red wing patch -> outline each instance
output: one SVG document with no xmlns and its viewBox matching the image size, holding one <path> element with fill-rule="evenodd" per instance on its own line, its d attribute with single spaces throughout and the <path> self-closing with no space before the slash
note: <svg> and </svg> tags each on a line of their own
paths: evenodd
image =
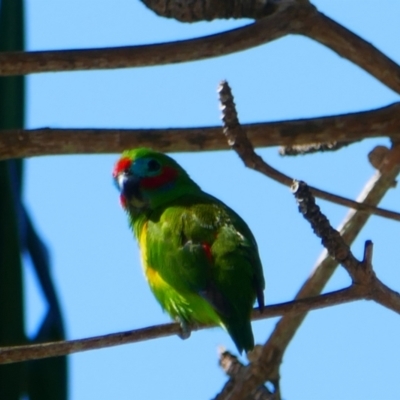
<svg viewBox="0 0 400 400">
<path fill-rule="evenodd" d="M 114 179 L 115 178 L 121 173 L 129 169 L 132 163 L 132 160 L 126 157 L 124 157 L 117 161 L 117 162 L 114 167 L 112 175 Z"/>
<path fill-rule="evenodd" d="M 207 243 L 202 243 L 202 248 L 203 248 L 206 255 L 209 261 L 212 262 L 213 260 L 213 258 L 211 250 L 211 246 Z"/>
</svg>

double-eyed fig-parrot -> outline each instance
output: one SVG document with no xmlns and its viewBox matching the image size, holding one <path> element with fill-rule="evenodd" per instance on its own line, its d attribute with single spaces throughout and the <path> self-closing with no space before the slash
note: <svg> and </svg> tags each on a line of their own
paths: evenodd
<svg viewBox="0 0 400 400">
<path fill-rule="evenodd" d="M 175 320 L 180 322 L 184 332 L 189 333 L 191 324 L 202 323 L 219 325 L 229 333 L 239 352 L 252 350 L 255 345 L 250 320 L 253 305 L 256 299 L 261 310 L 264 305 L 263 291 L 265 286 L 262 267 L 255 239 L 247 224 L 231 209 L 218 199 L 202 191 L 179 164 L 167 155 L 145 148 L 139 148 L 125 151 L 115 165 L 113 172 L 113 179 L 120 192 L 121 204 L 127 213 L 130 226 L 139 244 L 144 272 L 152 292 L 165 311 Z"/>
</svg>

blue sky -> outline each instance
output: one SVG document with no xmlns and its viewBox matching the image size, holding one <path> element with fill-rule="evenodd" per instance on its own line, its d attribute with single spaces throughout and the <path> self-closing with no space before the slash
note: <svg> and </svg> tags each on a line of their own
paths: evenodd
<svg viewBox="0 0 400 400">
<path fill-rule="evenodd" d="M 244 123 L 328 115 L 378 108 L 399 100 L 397 95 L 356 66 L 315 42 L 304 37 L 290 36 L 250 50 L 215 59 L 158 67 L 117 70 L 38 74 L 27 77 L 27 128 L 154 128 L 216 125 L 220 123 L 216 89 L 220 80 L 227 79 L 232 87 L 240 119 Z M 51 251 L 53 276 L 59 293 L 69 340 L 138 328 L 170 321 L 151 294 L 142 275 L 137 246 L 130 232 L 111 179 L 111 171 L 118 154 L 40 157 L 27 160 L 25 181 L 25 200 L 35 222 Z M 400 320 L 398 315 L 373 303 L 364 301 L 310 313 L 285 354 L 281 372 L 284 399 L 397 399 L 400 395 L 398 382 Z M 258 241 L 267 283 L 266 300 L 268 304 L 291 300 L 311 271 L 323 247 L 299 213 L 290 190 L 245 167 L 233 151 L 172 155 L 203 189 L 227 203 L 247 221 Z M 78 354 L 70 357 L 71 400 L 96 399 L 210 399 L 221 389 L 227 378 L 217 365 L 217 347 L 222 345 L 235 353 L 235 347 L 226 332 L 216 329 L 193 333 L 189 340 L 183 341 L 175 337 Z M 218 21 L 210 23 L 183 24 L 158 17 L 136 0 L 57 1 L 26 1 L 27 45 L 29 50 L 82 48 L 144 44 L 196 37 L 245 25 L 251 21 Z M 280 158 L 276 148 L 258 150 L 265 159 L 283 172 L 323 189 L 355 198 L 374 171 L 367 161 L 367 154 L 376 144 L 389 144 L 385 138 L 363 142 L 335 153 L 293 158 Z M 357 2 L 320 0 L 314 2 L 320 10 L 361 36 L 399 63 L 400 3 L 390 0 Z M 361 258 L 364 240 L 370 239 L 375 243 L 374 266 L 379 277 L 392 288 L 400 290 L 398 223 L 373 216 L 351 249 Z M 34 332 L 45 308 L 29 264 L 25 275 L 28 332 Z M 273 329 L 277 319 L 253 323 L 256 342 L 263 343 Z M 345 208 L 318 201 L 335 227 L 347 213 Z M 351 282 L 346 273 L 339 268 L 327 287 L 327 291 L 342 288 Z M 391 189 L 380 206 L 398 211 L 399 191 Z"/>
</svg>

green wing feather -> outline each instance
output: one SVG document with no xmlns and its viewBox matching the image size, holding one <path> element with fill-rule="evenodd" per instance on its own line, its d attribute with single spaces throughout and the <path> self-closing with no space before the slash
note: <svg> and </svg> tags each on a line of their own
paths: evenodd
<svg viewBox="0 0 400 400">
<path fill-rule="evenodd" d="M 195 322 L 219 324 L 227 330 L 240 351 L 253 349 L 254 343 L 250 320 L 252 306 L 257 297 L 260 308 L 264 305 L 263 295 L 264 283 L 262 268 L 255 240 L 246 223 L 232 210 L 217 199 L 203 192 L 192 195 L 188 194 L 180 197 L 172 202 L 151 212 L 148 216 L 146 231 L 145 262 L 148 268 L 157 272 L 163 283 L 156 283 L 150 274 L 146 274 L 151 287 L 156 297 L 166 311 L 174 318 L 189 324 Z"/>
</svg>

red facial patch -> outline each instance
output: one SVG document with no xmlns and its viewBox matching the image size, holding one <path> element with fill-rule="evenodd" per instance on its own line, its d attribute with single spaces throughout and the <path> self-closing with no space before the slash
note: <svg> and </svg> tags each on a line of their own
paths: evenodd
<svg viewBox="0 0 400 400">
<path fill-rule="evenodd" d="M 127 200 L 125 196 L 121 195 L 120 196 L 120 202 L 121 206 L 125 209 L 127 208 Z"/>
<path fill-rule="evenodd" d="M 210 245 L 207 243 L 202 243 L 202 248 L 203 248 L 206 255 L 209 261 L 212 262 L 213 260 L 213 258 Z"/>
<path fill-rule="evenodd" d="M 113 177 L 114 178 L 115 178 L 121 173 L 129 169 L 132 163 L 132 160 L 126 157 L 122 158 L 115 164 L 112 175 Z"/>
<path fill-rule="evenodd" d="M 145 189 L 156 189 L 166 184 L 171 182 L 176 178 L 178 174 L 177 170 L 171 167 L 167 166 L 165 166 L 160 174 L 156 176 L 143 178 L 141 181 L 141 187 Z"/>
</svg>

